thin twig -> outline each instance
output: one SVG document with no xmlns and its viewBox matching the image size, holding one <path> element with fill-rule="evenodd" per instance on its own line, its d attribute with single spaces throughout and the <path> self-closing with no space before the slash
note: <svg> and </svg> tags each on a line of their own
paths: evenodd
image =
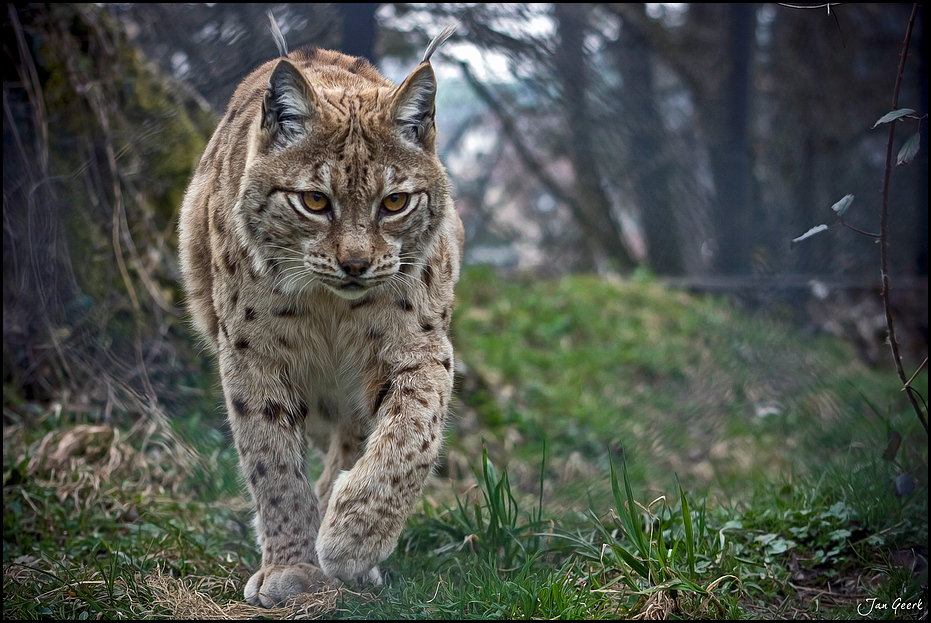
<svg viewBox="0 0 931 623">
<path fill-rule="evenodd" d="M 882 295 L 890 345 L 896 370 L 902 382 L 909 400 L 927 434 L 928 430 L 927 421 L 908 382 L 902 363 L 895 331 L 891 303 L 888 260 L 888 200 L 893 158 L 892 154 L 896 120 L 889 122 L 889 133 L 881 198 L 881 208 L 880 227 Z M 919 5 L 915 2 L 908 23 L 895 82 L 892 104 L 892 110 L 898 109 L 899 93 L 903 77 L 908 48 Z"/>
<path fill-rule="evenodd" d="M 857 233 L 873 238 L 880 239 L 882 234 L 877 234 L 856 228 L 856 227 L 850 225 L 841 219 L 839 224 Z"/>
<path fill-rule="evenodd" d="M 928 357 L 925 358 L 905 384 L 905 387 L 910 387 L 911 383 L 921 371 L 928 363 Z"/>
</svg>

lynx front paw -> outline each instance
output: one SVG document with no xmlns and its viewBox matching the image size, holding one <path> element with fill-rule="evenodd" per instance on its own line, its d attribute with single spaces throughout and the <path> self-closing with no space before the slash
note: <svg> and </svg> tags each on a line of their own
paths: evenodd
<svg viewBox="0 0 931 623">
<path fill-rule="evenodd" d="M 320 566 L 327 576 L 361 584 L 370 583 L 381 586 L 382 580 L 377 564 L 389 556 L 396 545 L 396 541 L 385 541 L 371 536 L 367 538 L 344 531 L 322 528 L 317 538 L 317 553 Z"/>
<path fill-rule="evenodd" d="M 328 579 L 320 568 L 308 563 L 298 563 L 294 565 L 271 565 L 262 568 L 252 576 L 245 587 L 244 594 L 246 601 L 252 605 L 268 608 L 283 604 L 290 597 L 303 593 L 311 593 L 319 591 L 326 587 L 337 585 L 332 580 Z"/>
</svg>

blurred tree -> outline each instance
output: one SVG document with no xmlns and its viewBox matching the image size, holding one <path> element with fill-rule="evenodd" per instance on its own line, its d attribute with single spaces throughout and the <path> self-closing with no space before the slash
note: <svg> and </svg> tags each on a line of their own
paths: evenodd
<svg viewBox="0 0 931 623">
<path fill-rule="evenodd" d="M 768 220 L 766 228 L 785 241 L 831 218 L 830 206 L 848 193 L 857 198 L 845 218 L 864 230 L 878 231 L 878 201 L 885 136 L 870 126 L 890 107 L 889 99 L 910 5 L 893 4 L 852 4 L 834 7 L 832 17 L 823 11 L 770 8 L 759 89 L 765 131 L 757 135 L 758 152 L 765 151 L 767 195 L 761 201 Z M 927 247 L 927 202 L 927 169 L 918 162 L 896 170 L 892 188 L 895 209 L 892 252 L 897 273 L 927 274 L 927 262 L 914 263 Z M 874 278 L 878 266 L 876 248 L 871 238 L 837 233 L 791 249 L 774 249 L 787 271 L 809 273 L 828 272 L 856 277 Z M 906 65 L 907 75 L 899 105 L 924 111 L 920 93 L 927 88 L 927 79 L 919 76 L 922 54 L 915 54 Z M 923 29 L 918 29 L 914 49 L 920 49 Z M 903 141 L 916 127 L 901 127 Z M 922 152 L 927 152 L 927 143 L 922 143 Z"/>
<path fill-rule="evenodd" d="M 720 274 L 738 274 L 750 272 L 750 252 L 756 232 L 754 214 L 757 205 L 753 190 L 753 176 L 750 145 L 751 123 L 750 97 L 751 91 L 751 67 L 754 49 L 755 6 L 747 3 L 729 3 L 722 5 L 696 4 L 690 9 L 699 31 L 723 24 L 723 30 L 718 30 L 724 40 L 721 48 L 719 88 L 699 90 L 696 102 L 706 129 L 706 136 L 717 197 L 712 213 L 716 242 L 715 267 Z M 713 79 L 703 84 L 717 82 Z"/>
<path fill-rule="evenodd" d="M 602 186 L 601 173 L 602 167 L 594 145 L 594 136 L 602 130 L 596 127 L 589 111 L 587 96 L 590 90 L 588 61 L 584 43 L 590 12 L 590 5 L 578 3 L 556 3 L 554 7 L 554 16 L 557 21 L 557 42 L 553 62 L 561 92 L 562 113 L 565 120 L 566 140 L 575 178 L 574 191 L 575 199 L 573 212 L 582 232 L 595 268 L 605 266 L 606 260 L 613 260 L 615 269 L 629 270 L 635 264 L 624 245 L 621 230 L 612 214 L 612 206 Z"/>
<path fill-rule="evenodd" d="M 719 274 L 749 273 L 757 202 L 753 176 L 752 129 L 752 72 L 755 44 L 755 5 L 742 3 L 714 4 L 690 4 L 676 19 L 682 23 L 666 24 L 663 17 L 654 19 L 639 5 L 615 5 L 629 24 L 629 28 L 641 33 L 640 41 L 648 49 L 655 50 L 659 62 L 672 69 L 677 79 L 685 85 L 688 100 L 695 109 L 686 122 L 698 136 L 698 144 L 692 146 L 707 155 L 713 195 L 706 219 L 712 236 L 706 245 L 706 252 L 712 255 L 712 269 Z M 700 152 L 679 155 L 680 160 L 692 159 L 692 163 L 701 162 Z M 696 165 L 691 165 L 691 175 L 699 175 Z"/>
<path fill-rule="evenodd" d="M 327 48 L 339 48 L 342 31 L 341 6 L 352 7 L 352 2 L 343 5 L 308 3 L 303 4 L 219 3 L 194 4 L 137 3 L 113 6 L 133 40 L 144 49 L 146 55 L 175 77 L 188 83 L 218 111 L 224 110 L 236 86 L 260 64 L 276 57 L 278 52 L 269 30 L 268 11 L 273 13 L 291 51 L 307 44 Z"/>
<path fill-rule="evenodd" d="M 108 8 L 95 5 L 8 5 L 4 21 L 7 61 L 4 65 L 4 142 L 3 329 L 4 384 L 22 388 L 23 397 L 45 401 L 70 392 L 77 402 L 105 404 L 105 413 L 117 401 L 136 409 L 178 399 L 176 391 L 157 392 L 154 387 L 177 387 L 178 378 L 200 361 L 196 354 L 178 365 L 174 353 L 191 348 L 168 337 L 185 332 L 180 317 L 174 255 L 174 216 L 193 167 L 214 124 L 213 115 L 145 61 L 128 42 Z"/>
<path fill-rule="evenodd" d="M 615 153 L 624 155 L 621 161 L 612 165 L 629 181 L 629 186 L 643 226 L 647 250 L 646 262 L 655 272 L 665 275 L 679 275 L 685 273 L 684 246 L 681 235 L 680 219 L 675 210 L 676 199 L 673 191 L 676 173 L 671 150 L 659 111 L 659 95 L 654 84 L 654 74 L 657 61 L 642 25 L 632 20 L 623 20 L 616 41 L 608 43 L 607 49 L 621 78 L 613 91 L 616 96 L 607 101 L 617 103 L 616 114 L 610 117 L 623 127 L 624 135 L 616 139 L 619 144 Z M 644 5 L 627 8 L 645 15 Z"/>
<path fill-rule="evenodd" d="M 379 4 L 375 3 L 365 3 L 345 2 L 339 4 L 342 22 L 342 39 L 340 51 L 351 56 L 359 56 L 375 62 L 375 55 L 376 23 L 375 14 Z"/>
<path fill-rule="evenodd" d="M 376 14 L 381 23 L 380 50 L 409 62 L 440 23 L 463 21 L 456 38 L 478 47 L 487 58 L 507 58 L 509 72 L 478 86 L 475 61 L 466 62 L 475 91 L 489 106 L 493 119 L 471 112 L 454 131 L 460 149 L 470 134 L 495 123 L 507 149 L 481 166 L 497 166 L 497 173 L 477 176 L 488 181 L 479 203 L 506 192 L 510 202 L 523 208 L 524 232 L 506 210 L 484 211 L 487 225 L 497 227 L 508 217 L 510 236 L 575 249 L 575 259 L 561 267 L 593 267 L 598 255 L 623 268 L 642 260 L 661 274 L 743 274 L 835 270 L 852 276 L 872 274 L 867 242 L 827 235 L 816 243 L 790 249 L 787 241 L 823 219 L 822 211 L 847 192 L 857 195 L 857 209 L 875 193 L 877 142 L 868 127 L 889 103 L 882 101 L 906 6 L 886 4 L 846 5 L 814 11 L 764 4 L 653 5 L 637 4 L 276 5 L 271 6 L 292 48 L 307 43 L 334 48 L 347 38 L 339 24 L 370 27 Z M 245 72 L 276 54 L 264 18 L 267 8 L 256 5 L 151 5 L 110 5 L 129 20 L 148 54 L 194 85 L 219 110 Z M 894 265 L 926 273 L 926 184 L 915 167 L 900 173 L 904 215 L 895 224 L 903 241 L 894 251 Z M 538 210 L 541 193 L 556 201 L 555 211 Z M 926 79 L 909 78 L 910 94 L 920 93 Z M 908 70 L 916 74 L 925 59 L 919 54 Z M 865 210 L 852 212 L 852 219 L 868 218 Z M 916 95 L 908 104 L 924 111 Z M 924 25 L 915 33 L 920 47 Z M 612 29 L 612 14 L 622 23 Z"/>
</svg>

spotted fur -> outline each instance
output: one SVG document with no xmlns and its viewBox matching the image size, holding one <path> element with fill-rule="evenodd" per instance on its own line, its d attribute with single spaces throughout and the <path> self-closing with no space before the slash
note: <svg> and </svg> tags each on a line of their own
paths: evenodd
<svg viewBox="0 0 931 623">
<path fill-rule="evenodd" d="M 243 473 L 256 507 L 255 525 L 263 561 L 244 589 L 248 602 L 268 607 L 338 579 L 378 578 L 377 565 L 391 553 L 440 451 L 453 380 L 453 353 L 448 330 L 462 249 L 462 227 L 450 195 L 450 182 L 435 150 L 434 100 L 436 84 L 429 57 L 441 41 L 438 37 L 417 69 L 399 86 L 392 85 L 366 60 L 320 49 L 300 50 L 260 66 L 238 87 L 199 164 L 182 204 L 180 224 L 181 260 L 188 300 L 195 324 L 217 354 L 229 418 Z M 324 471 L 314 487 L 307 474 L 306 459 L 309 445 L 324 454 Z"/>
</svg>

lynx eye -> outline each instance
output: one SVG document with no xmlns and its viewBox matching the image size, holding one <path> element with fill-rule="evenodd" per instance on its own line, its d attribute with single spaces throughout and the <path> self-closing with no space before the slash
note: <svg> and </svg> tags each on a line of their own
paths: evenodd
<svg viewBox="0 0 931 623">
<path fill-rule="evenodd" d="M 301 193 L 301 201 L 304 207 L 308 209 L 310 212 L 319 213 L 326 211 L 330 206 L 329 198 L 324 193 L 313 191 L 315 192 L 305 192 Z"/>
<path fill-rule="evenodd" d="M 397 213 L 406 208 L 409 202 L 409 197 L 408 193 L 391 193 L 382 200 L 381 205 L 382 209 L 390 213 Z"/>
</svg>

